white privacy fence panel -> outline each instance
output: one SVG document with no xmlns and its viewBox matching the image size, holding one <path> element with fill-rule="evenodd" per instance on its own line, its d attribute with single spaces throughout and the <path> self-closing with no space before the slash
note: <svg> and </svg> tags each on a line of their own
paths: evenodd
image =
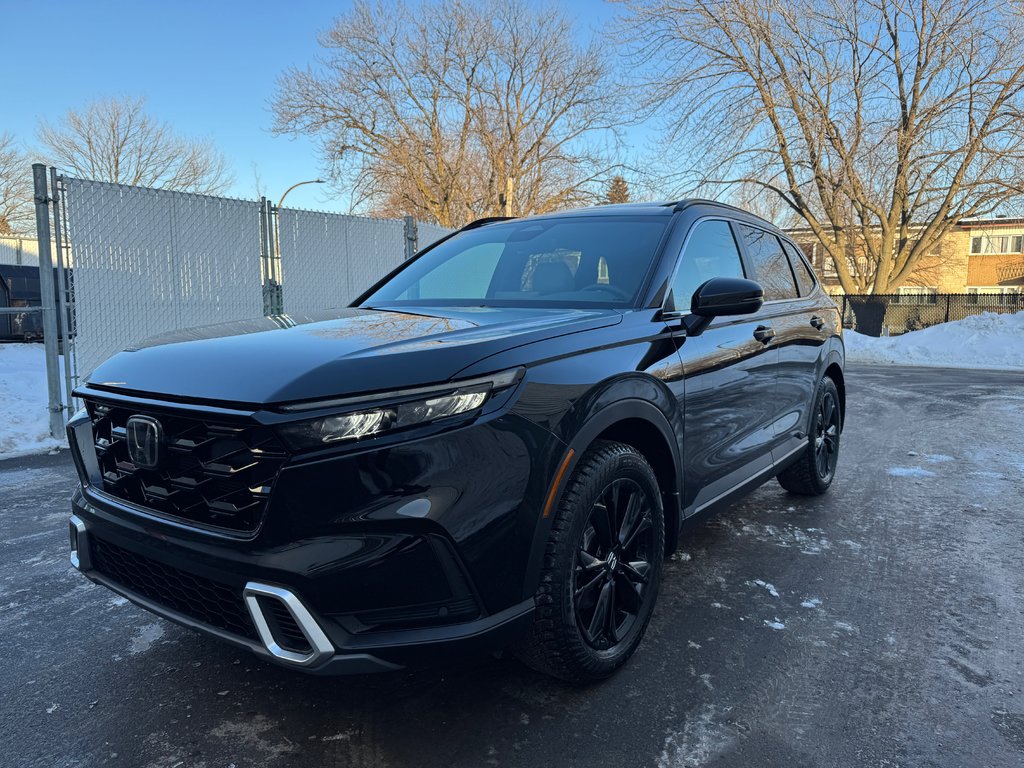
<svg viewBox="0 0 1024 768">
<path fill-rule="evenodd" d="M 81 180 L 64 176 L 67 245 L 73 270 L 76 329 L 75 349 L 79 379 L 85 377 L 108 356 L 147 337 L 179 329 L 258 316 L 263 312 L 261 285 L 259 203 Z"/>
<path fill-rule="evenodd" d="M 405 253 L 405 223 L 401 220 L 388 220 L 292 209 L 279 209 L 277 215 L 279 249 L 282 273 L 283 301 L 286 313 L 292 315 L 345 306 L 374 283 L 401 263 Z"/>
<path fill-rule="evenodd" d="M 417 250 L 422 250 L 433 243 L 450 233 L 453 230 L 433 224 L 418 223 L 417 228 Z"/>
<path fill-rule="evenodd" d="M 33 266 L 38 267 L 39 262 L 38 244 L 36 238 L 31 238 L 12 236 L 0 236 L 0 264 Z"/>
</svg>

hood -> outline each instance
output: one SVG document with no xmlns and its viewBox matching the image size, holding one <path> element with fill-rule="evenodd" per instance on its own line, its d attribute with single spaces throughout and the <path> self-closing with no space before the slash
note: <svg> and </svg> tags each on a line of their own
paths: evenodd
<svg viewBox="0 0 1024 768">
<path fill-rule="evenodd" d="M 447 381 L 465 367 L 491 355 L 528 343 L 618 323 L 622 316 L 612 309 L 457 308 L 389 310 L 351 308 L 314 316 L 265 318 L 197 328 L 156 337 L 118 354 L 96 368 L 88 377 L 89 385 L 130 393 L 162 395 L 185 399 L 255 405 L 299 401 L 402 388 Z"/>
</svg>

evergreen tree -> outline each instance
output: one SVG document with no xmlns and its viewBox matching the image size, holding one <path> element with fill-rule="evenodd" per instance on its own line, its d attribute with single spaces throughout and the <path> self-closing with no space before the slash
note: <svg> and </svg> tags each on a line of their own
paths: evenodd
<svg viewBox="0 0 1024 768">
<path fill-rule="evenodd" d="M 628 203 L 630 199 L 630 195 L 628 185 L 625 179 L 620 175 L 615 175 L 609 183 L 605 198 L 605 202 L 609 204 L 615 204 Z"/>
</svg>

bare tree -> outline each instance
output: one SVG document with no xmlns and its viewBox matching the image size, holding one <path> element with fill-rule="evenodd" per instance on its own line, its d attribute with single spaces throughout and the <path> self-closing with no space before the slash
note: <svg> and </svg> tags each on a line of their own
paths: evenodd
<svg viewBox="0 0 1024 768">
<path fill-rule="evenodd" d="M 275 105 L 277 132 L 316 135 L 336 183 L 350 188 L 356 203 L 380 212 L 409 214 L 453 227 L 484 215 L 536 213 L 594 200 L 600 195 L 597 181 L 610 166 L 606 144 L 614 140 L 615 90 L 610 83 L 608 64 L 599 46 L 581 47 L 565 15 L 519 0 L 464 3 L 453 0 L 428 0 L 412 5 L 402 0 L 361 1 L 319 38 L 326 55 L 315 68 L 288 71 L 280 79 Z"/>
<path fill-rule="evenodd" d="M 31 162 L 28 156 L 17 147 L 14 138 L 9 134 L 0 134 L 0 235 L 21 234 L 30 233 L 34 219 L 32 204 L 32 179 Z"/>
<path fill-rule="evenodd" d="M 670 134 L 695 150 L 684 167 L 690 185 L 718 188 L 738 184 L 755 185 L 774 193 L 804 221 L 832 258 L 846 292 L 887 292 L 911 278 L 917 266 L 936 252 L 936 244 L 959 219 L 998 211 L 1024 194 L 1024 123 L 1021 104 L 1024 85 L 1024 27 L 1017 5 L 991 0 L 808 0 L 798 3 L 779 0 L 625 0 L 628 10 L 623 29 L 640 63 L 657 63 L 658 77 L 647 82 L 647 107 L 672 114 Z"/>
<path fill-rule="evenodd" d="M 629 187 L 624 177 L 620 175 L 616 175 L 610 181 L 605 193 L 604 201 L 609 204 L 615 204 L 628 203 L 630 200 L 630 194 Z"/>
<path fill-rule="evenodd" d="M 120 184 L 161 188 L 206 194 L 223 193 L 231 184 L 224 157 L 209 142 L 181 137 L 168 125 L 146 114 L 144 98 L 111 98 L 90 103 L 82 110 L 70 109 L 59 123 L 40 125 L 39 137 L 50 162 L 73 175 Z"/>
</svg>

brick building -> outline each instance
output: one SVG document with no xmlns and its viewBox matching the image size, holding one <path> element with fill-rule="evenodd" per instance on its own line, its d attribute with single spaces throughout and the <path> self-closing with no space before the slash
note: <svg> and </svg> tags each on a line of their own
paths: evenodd
<svg viewBox="0 0 1024 768">
<path fill-rule="evenodd" d="M 1001 304 L 1018 303 L 1024 290 L 1024 216 L 964 219 L 945 235 L 930 257 L 923 259 L 908 280 L 895 291 L 909 303 L 927 303 L 939 294 L 966 294 L 976 297 L 976 303 L 996 306 Z M 810 257 L 824 285 L 831 294 L 843 293 L 832 262 L 808 228 L 795 228 L 787 231 Z"/>
</svg>

